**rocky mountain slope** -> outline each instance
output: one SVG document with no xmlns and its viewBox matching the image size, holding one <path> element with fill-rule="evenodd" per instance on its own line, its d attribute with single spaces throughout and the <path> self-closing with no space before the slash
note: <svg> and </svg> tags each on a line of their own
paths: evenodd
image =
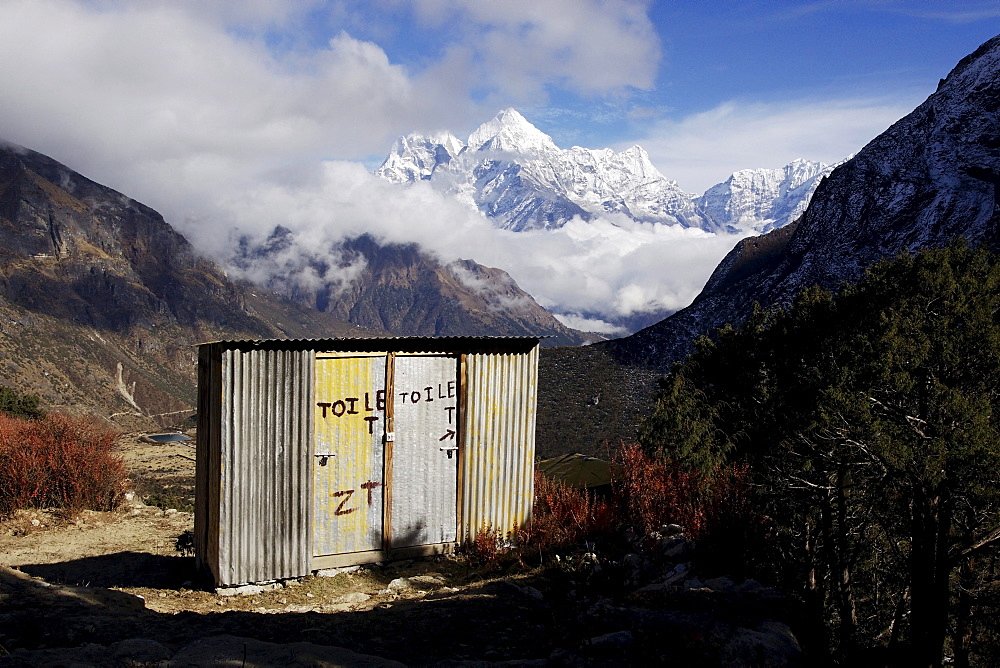
<svg viewBox="0 0 1000 668">
<path fill-rule="evenodd" d="M 1000 37 L 993 38 L 962 60 L 924 103 L 880 135 L 854 157 L 833 171 L 817 188 L 809 206 L 798 223 L 740 243 L 719 265 L 701 293 L 688 308 L 626 339 L 607 344 L 619 358 L 638 363 L 653 363 L 663 369 L 689 351 L 691 336 L 707 332 L 727 322 L 740 322 L 748 315 L 755 301 L 765 305 L 787 303 L 799 290 L 814 284 L 830 289 L 860 277 L 865 268 L 880 259 L 921 247 L 943 245 L 960 236 L 972 243 L 1000 247 Z"/>
<path fill-rule="evenodd" d="M 368 235 L 346 240 L 323 255 L 341 257 L 342 263 L 350 268 L 350 281 L 333 280 L 328 266 L 286 268 L 274 260 L 295 252 L 294 233 L 279 226 L 262 245 L 244 239 L 235 263 L 239 268 L 270 276 L 266 286 L 287 295 L 301 305 L 324 312 L 359 326 L 383 330 L 399 335 L 442 336 L 545 336 L 544 345 L 577 345 L 602 338 L 567 328 L 540 306 L 504 271 L 480 265 L 471 260 L 460 260 L 444 264 L 414 244 L 380 243 Z M 324 280 L 304 281 L 303 274 L 310 269 Z M 328 259 L 314 261 L 328 265 Z"/>
<path fill-rule="evenodd" d="M 412 134 L 398 139 L 376 174 L 399 185 L 424 180 L 490 218 L 496 227 L 515 231 L 560 227 L 575 216 L 588 220 L 600 215 L 619 214 L 637 221 L 698 227 L 712 233 L 760 232 L 786 225 L 801 214 L 818 182 L 832 169 L 824 164 L 799 159 L 780 169 L 743 169 L 698 197 L 687 193 L 653 167 L 646 152 L 638 145 L 617 153 L 611 149 L 561 148 L 510 107 L 474 131 L 465 143 L 448 131 L 430 135 Z"/>
<path fill-rule="evenodd" d="M 146 424 L 157 415 L 169 421 L 194 408 L 197 343 L 220 338 L 259 338 L 357 335 L 363 331 L 325 314 L 311 312 L 266 291 L 234 283 L 212 263 L 197 256 L 187 241 L 167 224 L 157 212 L 113 190 L 97 184 L 48 157 L 20 147 L 0 144 L 0 383 L 41 395 L 46 406 L 67 406 L 118 414 L 119 424 Z"/>
<path fill-rule="evenodd" d="M 857 280 L 868 265 L 906 250 L 945 244 L 957 237 L 1000 250 L 1000 39 L 996 37 L 962 60 L 926 101 L 835 170 L 818 185 L 807 210 L 797 222 L 756 237 L 744 238 L 717 268 L 692 305 L 631 336 L 578 349 L 546 351 L 540 360 L 539 442 L 559 438 L 564 448 L 600 455 L 600 442 L 631 438 L 655 388 L 654 378 L 692 350 L 692 340 L 726 323 L 741 323 L 752 311 L 755 302 L 765 306 L 787 303 L 798 291 L 815 283 L 832 290 L 846 281 Z M 573 424 L 587 424 L 583 437 L 567 427 Z M 590 378 L 591 369 L 602 369 L 600 379 Z M 610 401 L 617 402 L 609 412 L 604 408 Z"/>
</svg>

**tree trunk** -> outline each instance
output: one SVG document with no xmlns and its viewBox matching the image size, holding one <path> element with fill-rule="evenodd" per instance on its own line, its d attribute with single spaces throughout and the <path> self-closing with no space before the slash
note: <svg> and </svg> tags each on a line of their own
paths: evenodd
<svg viewBox="0 0 1000 668">
<path fill-rule="evenodd" d="M 956 614 L 956 630 L 954 638 L 954 665 L 958 668 L 970 668 L 970 651 L 974 636 L 974 618 L 973 614 L 974 598 L 972 591 L 976 587 L 975 566 L 975 558 L 961 565 L 959 572 L 960 591 L 959 590 Z"/>
<path fill-rule="evenodd" d="M 826 588 L 827 572 L 821 559 L 820 546 L 820 528 L 814 511 L 807 511 L 805 519 L 805 543 L 804 548 L 808 569 L 806 574 L 805 593 L 804 597 L 811 630 L 808 645 L 821 653 L 829 652 L 829 639 L 825 622 Z"/>
<path fill-rule="evenodd" d="M 857 638 L 857 612 L 852 590 L 851 569 L 851 548 L 849 534 L 847 483 L 847 474 L 842 466 L 837 475 L 836 496 L 836 545 L 835 549 L 836 559 L 837 597 L 838 611 L 840 619 L 839 640 L 841 655 L 851 656 L 855 649 Z"/>
<path fill-rule="evenodd" d="M 914 665 L 936 667 L 941 665 L 948 624 L 950 563 L 948 559 L 948 538 L 951 528 L 951 503 L 944 495 L 915 486 L 912 510 L 912 533 L 910 563 L 911 607 L 910 630 L 910 645 L 913 650 Z"/>
</svg>

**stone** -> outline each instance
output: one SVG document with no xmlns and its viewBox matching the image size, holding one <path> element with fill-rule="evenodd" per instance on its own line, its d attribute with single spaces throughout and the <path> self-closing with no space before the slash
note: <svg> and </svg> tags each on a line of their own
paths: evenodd
<svg viewBox="0 0 1000 668">
<path fill-rule="evenodd" d="M 774 621 L 764 621 L 755 629 L 739 628 L 734 631 L 720 651 L 720 664 L 728 666 L 739 667 L 764 665 L 775 668 L 797 665 L 802 656 L 802 650 L 797 640 L 787 625 Z"/>
<path fill-rule="evenodd" d="M 429 586 L 443 586 L 446 582 L 444 578 L 439 574 L 426 574 L 409 577 L 409 581 L 414 584 Z"/>
<path fill-rule="evenodd" d="M 171 658 L 171 652 L 163 645 L 155 640 L 143 638 L 136 638 L 119 641 L 109 646 L 110 653 L 121 662 L 132 661 L 142 665 L 148 665 Z"/>
<path fill-rule="evenodd" d="M 752 579 L 747 579 L 735 587 L 735 591 L 742 593 L 750 593 L 760 591 L 765 588 L 760 583 Z"/>
<path fill-rule="evenodd" d="M 621 649 L 631 646 L 634 642 L 634 638 L 631 632 L 627 630 L 623 630 L 606 634 L 591 638 L 589 642 L 592 647 L 605 649 Z"/>
<path fill-rule="evenodd" d="M 220 588 L 216 588 L 216 594 L 225 597 L 241 595 L 253 595 L 262 593 L 264 591 L 264 587 L 259 585 L 248 584 L 243 586 Z"/>
<path fill-rule="evenodd" d="M 659 541 L 657 545 L 662 555 L 669 559 L 684 559 L 689 555 L 691 547 L 690 542 L 682 535 L 677 534 Z"/>
<path fill-rule="evenodd" d="M 387 591 L 391 593 L 395 593 L 412 588 L 412 586 L 408 578 L 401 577 L 392 580 L 387 586 Z"/>
<path fill-rule="evenodd" d="M 724 592 L 733 590 L 734 586 L 734 583 L 731 578 L 725 576 L 719 577 L 706 580 L 705 579 L 704 586 L 715 591 L 719 591 Z"/>
<path fill-rule="evenodd" d="M 526 586 L 522 587 L 520 591 L 527 596 L 536 600 L 540 601 L 544 599 L 543 593 L 539 590 L 530 586 Z"/>
<path fill-rule="evenodd" d="M 672 586 L 676 585 L 682 581 L 686 576 L 686 572 L 673 573 L 672 572 L 660 580 L 659 584 L 666 586 Z"/>
<path fill-rule="evenodd" d="M 352 573 L 361 569 L 361 566 L 357 565 L 338 568 L 321 569 L 314 572 L 317 577 L 334 577 L 341 574 Z"/>
</svg>

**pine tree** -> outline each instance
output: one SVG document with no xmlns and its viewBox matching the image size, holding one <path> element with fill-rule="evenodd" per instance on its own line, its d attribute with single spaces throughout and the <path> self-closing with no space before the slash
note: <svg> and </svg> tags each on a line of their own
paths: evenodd
<svg viewBox="0 0 1000 668">
<path fill-rule="evenodd" d="M 845 288 L 836 298 L 816 288 L 804 291 L 787 310 L 759 311 L 740 329 L 727 328 L 699 344 L 697 352 L 672 371 L 642 434 L 646 447 L 696 468 L 728 459 L 752 464 L 761 510 L 774 521 L 773 561 L 785 583 L 799 587 L 811 608 L 829 621 L 831 643 L 844 659 L 867 647 L 907 648 L 911 663 L 939 666 L 947 646 L 958 664 L 968 664 L 976 643 L 977 589 L 990 579 L 981 571 L 995 568 L 1000 532 L 1000 430 L 995 416 L 1000 404 L 1000 267 L 994 255 L 958 242 L 942 249 L 926 250 L 875 265 L 857 285 Z"/>
</svg>

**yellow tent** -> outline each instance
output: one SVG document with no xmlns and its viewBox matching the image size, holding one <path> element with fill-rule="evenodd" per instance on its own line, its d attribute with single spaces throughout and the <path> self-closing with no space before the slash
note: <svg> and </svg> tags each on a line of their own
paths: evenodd
<svg viewBox="0 0 1000 668">
<path fill-rule="evenodd" d="M 578 453 L 573 453 L 537 462 L 536 469 L 551 479 L 561 481 L 575 488 L 590 488 L 599 487 L 611 484 L 611 476 L 609 462 Z"/>
</svg>

